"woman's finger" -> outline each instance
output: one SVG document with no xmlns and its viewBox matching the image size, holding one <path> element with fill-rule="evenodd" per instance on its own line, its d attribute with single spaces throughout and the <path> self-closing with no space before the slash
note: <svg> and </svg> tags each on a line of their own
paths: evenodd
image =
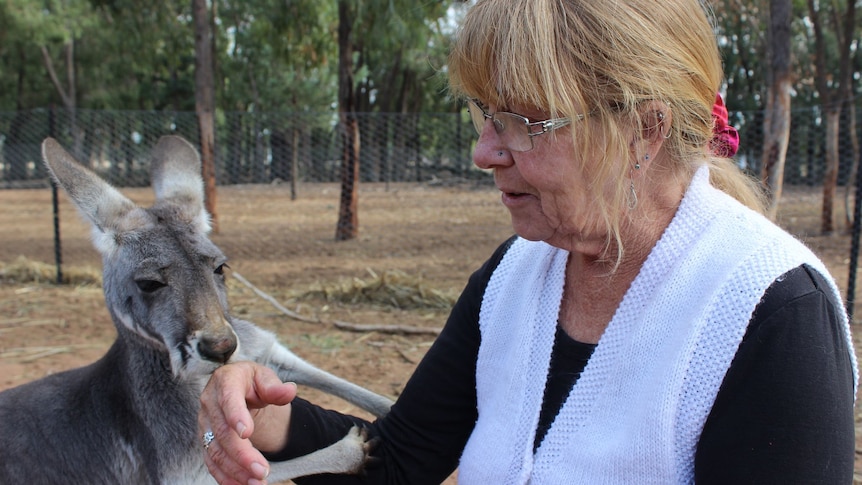
<svg viewBox="0 0 862 485">
<path fill-rule="evenodd" d="M 255 429 L 258 410 L 272 404 L 280 405 L 288 403 L 295 397 L 296 391 L 295 385 L 282 383 L 271 369 L 249 362 L 240 362 L 221 367 L 215 372 L 201 395 L 201 408 L 198 419 L 201 436 L 208 431 L 212 431 L 214 438 L 207 450 L 207 466 L 213 476 L 222 484 L 237 482 L 245 484 L 251 479 L 263 480 L 268 473 L 269 464 L 249 440 Z M 283 425 L 286 434 L 287 423 L 278 423 Z M 269 416 L 274 413 L 262 413 Z"/>
<path fill-rule="evenodd" d="M 260 454 L 248 441 L 240 438 L 232 431 L 228 429 L 223 442 L 215 438 L 205 452 L 205 459 L 208 470 L 220 485 L 249 484 L 252 479 L 263 482 L 270 470 L 267 463 Z M 241 465 L 243 461 L 257 463 L 257 468 Z"/>
</svg>

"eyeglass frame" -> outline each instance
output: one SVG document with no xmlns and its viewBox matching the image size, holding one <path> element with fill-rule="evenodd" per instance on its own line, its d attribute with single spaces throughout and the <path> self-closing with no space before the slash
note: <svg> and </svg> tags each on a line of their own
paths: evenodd
<svg viewBox="0 0 862 485">
<path fill-rule="evenodd" d="M 483 117 L 482 124 L 487 120 L 491 120 L 494 125 L 495 132 L 501 136 L 507 129 L 506 124 L 498 120 L 498 116 L 502 115 L 513 118 L 523 123 L 527 130 L 527 135 L 530 142 L 530 147 L 524 150 L 513 148 L 507 142 L 507 148 L 513 151 L 520 152 L 526 152 L 532 150 L 535 146 L 533 138 L 569 125 L 574 121 L 579 121 L 584 119 L 587 115 L 581 114 L 577 115 L 574 119 L 569 117 L 559 118 L 555 118 L 539 121 L 531 121 L 525 116 L 509 112 L 497 112 L 490 114 L 483 108 L 479 100 L 474 98 L 467 99 L 468 105 L 468 112 L 470 116 L 477 133 L 481 134 L 482 128 L 478 123 L 479 120 L 474 116 L 471 106 L 477 108 Z M 539 131 L 534 131 L 532 127 L 540 127 Z"/>
</svg>

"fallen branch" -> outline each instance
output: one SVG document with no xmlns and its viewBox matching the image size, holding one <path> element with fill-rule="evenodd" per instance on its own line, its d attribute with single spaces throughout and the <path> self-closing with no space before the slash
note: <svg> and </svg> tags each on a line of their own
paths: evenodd
<svg viewBox="0 0 862 485">
<path fill-rule="evenodd" d="M 278 302 L 275 298 L 259 289 L 237 272 L 232 272 L 235 278 L 253 291 L 259 296 L 270 303 L 277 309 L 289 317 L 300 321 L 314 323 L 330 323 L 339 329 L 355 332 L 375 332 L 391 334 L 432 335 L 437 336 L 442 330 L 438 328 L 413 327 L 398 325 L 376 325 L 356 324 L 340 321 L 327 322 L 319 319 L 310 318 L 289 310 Z"/>
<path fill-rule="evenodd" d="M 284 314 L 294 319 L 305 322 L 314 323 L 320 323 L 320 319 L 309 318 L 288 309 L 279 303 L 275 298 L 259 289 L 237 272 L 233 272 L 232 275 L 238 280 L 262 298 L 267 301 Z"/>
<path fill-rule="evenodd" d="M 421 334 L 428 335 L 440 335 L 441 328 L 433 328 L 415 327 L 399 325 L 359 324 L 355 324 L 339 321 L 332 322 L 335 327 L 344 330 L 359 332 L 374 332 L 394 334 L 406 334 L 417 335 Z"/>
</svg>

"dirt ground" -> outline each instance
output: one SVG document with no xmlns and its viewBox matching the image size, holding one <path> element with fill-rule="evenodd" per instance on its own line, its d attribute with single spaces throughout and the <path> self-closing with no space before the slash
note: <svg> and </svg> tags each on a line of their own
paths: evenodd
<svg viewBox="0 0 862 485">
<path fill-rule="evenodd" d="M 230 267 L 286 308 L 316 321 L 306 322 L 291 318 L 236 279 L 231 280 L 230 300 L 233 313 L 274 331 L 294 352 L 320 367 L 395 399 L 434 338 L 433 330 L 442 327 L 449 309 L 433 303 L 454 299 L 470 275 L 511 232 L 508 216 L 493 187 L 462 184 L 455 186 L 363 184 L 359 199 L 360 237 L 353 241 L 333 242 L 338 208 L 338 186 L 301 186 L 297 200 L 291 200 L 288 186 L 227 186 L 219 189 L 219 232 L 212 237 L 231 260 Z M 104 304 L 100 286 L 92 284 L 56 285 L 48 281 L 7 281 L 2 272 L 23 255 L 29 261 L 54 261 L 49 190 L 0 191 L 0 272 L 0 390 L 99 359 L 116 335 Z M 779 221 L 820 253 L 846 294 L 851 237 L 840 230 L 830 236 L 819 236 L 820 193 L 816 190 L 786 188 Z M 88 230 L 61 195 L 64 271 L 98 272 L 98 258 L 88 242 Z M 340 328 L 340 323 L 394 325 L 428 329 L 430 333 L 410 335 L 377 331 L 353 331 Z M 364 415 L 350 404 L 303 387 L 301 395 L 339 411 Z M 374 299 L 354 290 L 375 284 L 387 283 L 395 296 Z M 136 201 L 147 205 L 152 200 L 148 189 L 123 191 Z M 353 301 L 341 301 L 323 296 L 345 290 Z M 843 223 L 843 202 L 836 202 L 836 222 Z M 862 461 L 857 460 L 857 483 L 862 483 Z M 397 300 L 407 291 L 409 300 Z M 862 442 L 857 439 L 857 459 Z"/>
</svg>

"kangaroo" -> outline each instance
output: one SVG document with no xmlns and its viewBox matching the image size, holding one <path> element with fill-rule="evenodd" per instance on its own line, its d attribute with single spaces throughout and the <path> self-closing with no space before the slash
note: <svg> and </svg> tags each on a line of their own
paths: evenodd
<svg viewBox="0 0 862 485">
<path fill-rule="evenodd" d="M 63 484 L 213 484 L 204 462 L 204 450 L 197 426 L 200 395 L 213 370 L 230 361 L 251 360 L 273 367 L 281 379 L 311 386 L 345 399 L 378 416 L 387 413 L 392 401 L 310 365 L 289 351 L 270 332 L 230 315 L 225 280 L 226 257 L 207 236 L 211 226 L 205 208 L 198 150 L 181 137 L 163 136 L 152 151 L 151 179 L 157 199 L 151 208 L 141 208 L 75 160 L 51 137 L 42 143 L 42 154 L 51 174 L 92 226 L 92 239 L 102 257 L 105 300 L 118 334 L 114 343 L 103 357 L 90 365 L 52 375 L 0 393 L 0 483 Z M 369 447 L 362 430 L 354 429 L 333 446 L 298 459 L 272 465 L 270 481 L 279 481 L 315 473 L 358 473 L 367 457 Z"/>
</svg>

